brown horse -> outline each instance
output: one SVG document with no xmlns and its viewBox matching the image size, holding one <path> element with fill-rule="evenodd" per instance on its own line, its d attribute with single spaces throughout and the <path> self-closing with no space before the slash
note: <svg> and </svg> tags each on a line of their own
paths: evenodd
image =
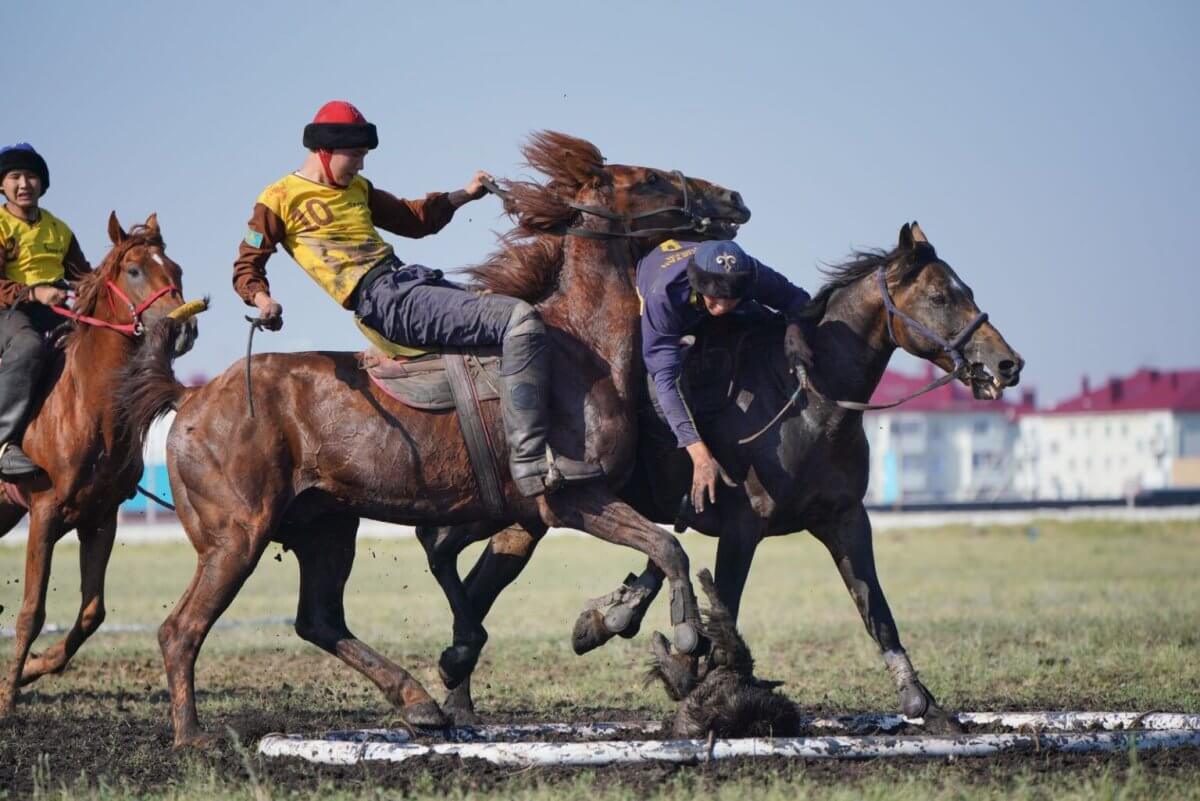
<svg viewBox="0 0 1200 801">
<path fill-rule="evenodd" d="M 359 517 L 409 524 L 446 524 L 487 518 L 455 414 L 422 412 L 400 404 L 375 387 L 350 353 L 266 354 L 252 360 L 256 386 L 270 388 L 273 405 L 248 418 L 241 364 L 199 389 L 185 389 L 175 382 L 167 362 L 148 353 L 141 379 L 126 387 L 126 407 L 136 426 L 175 404 L 179 410 L 168 441 L 168 468 L 180 518 L 198 554 L 197 573 L 159 632 L 170 689 L 176 745 L 204 742 L 195 707 L 194 664 L 205 636 L 253 569 L 270 540 L 277 540 L 296 553 L 302 575 L 296 632 L 372 679 L 411 725 L 444 725 L 447 718 L 412 675 L 356 639 L 345 626 L 342 595 L 352 564 Z M 508 239 L 502 256 L 477 273 L 490 290 L 543 298 L 537 306 L 551 334 L 557 383 L 552 403 L 551 444 L 555 452 L 601 464 L 617 484 L 631 469 L 636 448 L 634 419 L 642 372 L 637 355 L 637 297 L 629 274 L 634 261 L 674 231 L 728 238 L 750 215 L 737 194 L 701 180 L 643 167 L 607 165 L 592 144 L 560 134 L 542 132 L 523 150 L 530 164 L 550 177 L 546 184 L 512 183 L 507 205 L 531 239 Z M 623 504 L 604 484 L 573 486 L 537 500 L 526 499 L 506 480 L 506 516 L 538 532 L 550 525 L 570 526 L 643 552 L 671 583 L 676 644 L 698 645 L 699 611 L 688 576 L 688 559 L 676 539 Z M 484 413 L 494 442 L 504 442 L 498 407 L 493 403 Z M 536 233 L 560 234 L 550 249 Z"/>
<path fill-rule="evenodd" d="M 876 572 L 870 523 L 863 505 L 870 465 L 861 412 L 833 400 L 867 401 L 899 347 L 950 372 L 982 399 L 998 399 L 1004 387 L 1017 385 L 1024 362 L 979 311 L 970 288 L 942 261 L 917 224 L 903 226 L 895 250 L 863 252 L 829 271 L 830 280 L 809 305 L 807 337 L 816 355 L 812 388 L 776 426 L 768 425 L 797 389 L 784 358 L 781 327 L 717 326 L 703 333 L 694 349 L 700 361 L 723 365 L 700 389 L 697 420 L 702 436 L 740 488 L 721 487 L 717 505 L 688 523 L 704 534 L 720 537 L 715 578 L 721 601 L 735 619 L 756 547 L 764 537 L 809 530 L 827 547 L 897 687 L 902 711 L 912 716 L 939 712 L 933 695 L 921 683 L 903 647 Z M 541 534 L 511 527 L 492 537 L 461 591 L 447 594 L 455 613 L 453 644 L 444 652 L 442 677 L 451 692 L 444 706 L 460 722 L 475 720 L 469 679 L 487 635 L 481 623 L 500 591 L 516 577 L 531 556 Z M 674 521 L 691 481 L 691 463 L 654 413 L 642 416 L 637 469 L 620 496 L 645 516 L 664 524 Z M 654 564 L 584 612 L 576 627 L 575 648 L 581 654 L 614 636 L 633 637 L 663 578 Z M 436 572 L 454 569 L 454 558 L 468 543 L 489 537 L 503 526 L 496 520 L 461 526 L 417 530 Z M 696 676 L 685 671 L 665 669 L 665 676 Z M 740 442 L 761 431 L 765 433 L 745 445 Z"/>
<path fill-rule="evenodd" d="M 44 381 L 50 388 L 27 427 L 21 447 L 45 470 L 19 488 L 30 515 L 22 606 L 16 619 L 15 656 L 0 685 L 0 717 L 13 712 L 18 686 L 63 669 L 72 656 L 104 620 L 104 576 L 114 540 L 119 504 L 133 495 L 143 470 L 142 449 L 145 427 L 128 428 L 116 405 L 117 391 L 133 356 L 139 349 L 144 328 L 182 306 L 181 268 L 164 253 L 164 245 L 155 214 L 126 234 L 113 213 L 107 229 L 114 246 L 99 267 L 80 281 L 74 311 L 80 319 L 65 341 L 65 354 L 55 353 Z M 67 636 L 46 651 L 27 660 L 30 648 L 44 624 L 46 595 L 54 545 L 73 528 L 80 539 L 81 608 Z M 26 514 L 26 506 L 0 495 L 0 537 Z M 198 332 L 195 320 L 189 318 L 171 344 L 173 357 L 189 350 Z"/>
</svg>

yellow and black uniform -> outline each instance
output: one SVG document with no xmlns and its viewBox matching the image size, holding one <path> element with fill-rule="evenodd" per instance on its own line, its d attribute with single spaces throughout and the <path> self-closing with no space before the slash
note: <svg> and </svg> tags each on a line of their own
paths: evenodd
<svg viewBox="0 0 1200 801">
<path fill-rule="evenodd" d="M 0 307 L 10 307 L 30 287 L 43 284 L 53 284 L 65 280 L 73 281 L 92 271 L 70 228 L 62 221 L 44 209 L 39 209 L 37 221 L 30 223 L 17 217 L 6 208 L 0 207 Z"/>
<path fill-rule="evenodd" d="M 234 266 L 233 287 L 249 306 L 258 292 L 270 293 L 264 265 L 279 244 L 332 297 L 345 308 L 351 308 L 355 289 L 365 274 L 385 260 L 394 259 L 393 248 L 380 235 L 377 227 L 407 238 L 420 238 L 439 231 L 451 220 L 456 209 L 472 199 L 465 191 L 427 194 L 423 200 L 403 200 L 373 187 L 363 176 L 356 176 L 346 188 L 324 185 L 293 173 L 268 186 L 258 197 Z"/>
</svg>

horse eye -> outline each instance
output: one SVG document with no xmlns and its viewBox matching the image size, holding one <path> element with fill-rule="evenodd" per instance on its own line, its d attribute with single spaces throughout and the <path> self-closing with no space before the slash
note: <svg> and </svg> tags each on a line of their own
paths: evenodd
<svg viewBox="0 0 1200 801">
<path fill-rule="evenodd" d="M 131 265 L 126 268 L 126 273 L 128 277 L 135 279 L 141 277 L 142 272 L 140 266 L 135 264 L 136 265 Z"/>
<path fill-rule="evenodd" d="M 657 182 L 658 178 L 657 173 L 650 173 L 647 178 L 647 184 L 653 184 Z"/>
<path fill-rule="evenodd" d="M 944 306 L 947 300 L 946 295 L 942 293 L 934 293 L 930 299 L 932 304 L 938 306 Z"/>
</svg>

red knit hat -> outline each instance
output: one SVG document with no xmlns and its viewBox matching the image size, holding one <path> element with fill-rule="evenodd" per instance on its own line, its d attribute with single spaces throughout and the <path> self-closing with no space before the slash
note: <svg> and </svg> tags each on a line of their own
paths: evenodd
<svg viewBox="0 0 1200 801">
<path fill-rule="evenodd" d="M 337 100 L 328 102 L 321 107 L 310 124 L 306 125 L 303 134 L 303 144 L 307 149 L 316 151 L 325 150 L 365 148 L 369 150 L 378 147 L 378 138 L 376 128 L 373 124 L 369 123 L 357 108 L 349 102 Z"/>
</svg>

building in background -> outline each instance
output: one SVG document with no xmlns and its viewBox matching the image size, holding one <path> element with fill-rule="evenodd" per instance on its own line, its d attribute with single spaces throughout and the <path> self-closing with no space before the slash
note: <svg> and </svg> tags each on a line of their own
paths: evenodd
<svg viewBox="0 0 1200 801">
<path fill-rule="evenodd" d="M 1005 398 L 995 401 L 977 401 L 968 388 L 954 381 L 893 409 L 864 413 L 864 425 L 871 449 L 870 479 L 866 501 L 870 504 L 974 502 L 1013 498 L 1014 494 L 1015 449 L 1020 415 L 1033 410 L 1034 394 L 1025 390 L 1016 404 Z M 870 402 L 888 403 L 915 392 L 941 374 L 930 364 L 923 376 L 912 376 L 892 370 L 886 371 Z"/>
<path fill-rule="evenodd" d="M 1085 377 L 1079 394 L 1043 411 L 1020 415 L 1015 489 L 1022 498 L 1045 500 L 1131 497 L 1139 491 L 1200 486 L 1200 370 L 1163 371 L 1144 368 L 1127 377 L 1114 378 L 1093 389 Z"/>
</svg>

